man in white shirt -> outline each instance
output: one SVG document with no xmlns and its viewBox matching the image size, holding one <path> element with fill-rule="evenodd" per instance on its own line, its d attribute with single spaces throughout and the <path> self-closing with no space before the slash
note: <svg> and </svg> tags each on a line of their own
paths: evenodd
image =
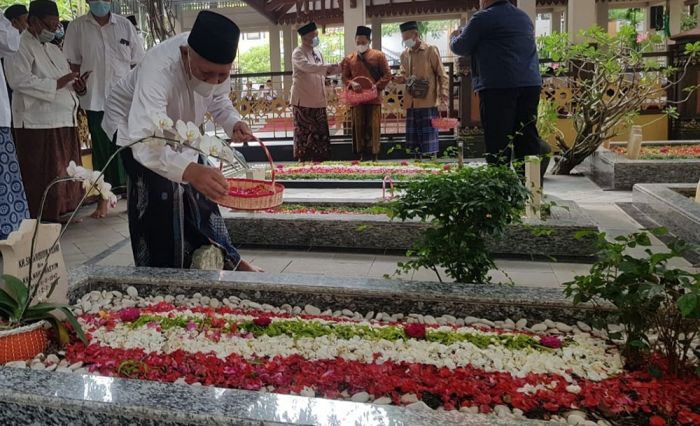
<svg viewBox="0 0 700 426">
<path fill-rule="evenodd" d="M 121 16 L 111 13 L 111 1 L 87 0 L 90 10 L 86 15 L 76 18 L 70 25 L 66 33 L 63 48 L 72 70 L 81 74 L 87 72 L 91 73 L 86 94 L 80 98 L 81 106 L 86 112 L 92 143 L 93 168 L 102 171 L 117 148 L 112 139 L 112 135 L 105 134 L 101 128 L 105 101 L 115 84 L 122 78 L 143 58 L 144 48 L 136 30 L 129 20 Z M 111 184 L 117 193 L 126 188 L 126 173 L 118 158 L 104 172 L 105 181 Z M 102 200 L 92 217 L 101 218 L 106 216 L 108 205 L 106 201 Z"/>
<path fill-rule="evenodd" d="M 223 16 L 209 11 L 201 11 L 198 16 L 191 32 L 178 35 L 149 50 L 142 62 L 115 86 L 107 101 L 103 126 L 107 134 L 116 134 L 116 144 L 124 146 L 154 135 L 154 119 L 164 116 L 201 125 L 207 111 L 233 140 L 238 142 L 254 140 L 253 133 L 230 102 L 230 71 L 236 54 L 240 32 L 236 24 Z M 123 151 L 122 156 L 128 176 L 128 204 L 130 233 L 136 266 L 187 268 L 191 265 L 193 251 L 207 245 L 219 247 L 225 256 L 228 269 L 255 271 L 260 270 L 242 260 L 231 241 L 217 205 L 211 201 L 228 193 L 228 184 L 220 170 L 211 166 L 192 149 L 173 150 L 170 146 L 155 146 L 138 143 Z"/>
<path fill-rule="evenodd" d="M 15 146 L 10 128 L 11 124 L 11 113 L 4 73 L 0 71 L 0 176 L 3 176 L 0 180 L 0 240 L 4 240 L 12 232 L 17 230 L 22 220 L 29 217 L 26 198 L 19 166 L 17 159 Z M 0 15 L 0 57 L 4 59 L 14 54 L 18 50 L 20 42 L 20 33 L 5 16 Z"/>
</svg>

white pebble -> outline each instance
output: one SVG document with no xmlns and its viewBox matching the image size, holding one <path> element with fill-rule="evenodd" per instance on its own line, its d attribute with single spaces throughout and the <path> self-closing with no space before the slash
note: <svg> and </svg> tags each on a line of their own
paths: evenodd
<svg viewBox="0 0 700 426">
<path fill-rule="evenodd" d="M 581 391 L 581 387 L 577 385 L 570 385 L 566 387 L 566 391 L 570 393 L 577 394 L 579 394 Z"/>
<path fill-rule="evenodd" d="M 353 317 L 354 315 L 354 314 L 351 310 L 347 309 L 343 309 L 341 312 L 343 316 L 349 317 Z"/>
<path fill-rule="evenodd" d="M 524 416 L 524 412 L 520 409 L 516 408 L 514 408 L 512 412 L 512 414 L 516 417 L 522 417 Z"/>
<path fill-rule="evenodd" d="M 527 325 L 527 319 L 521 319 L 515 323 L 516 330 L 517 329 L 524 329 Z"/>
<path fill-rule="evenodd" d="M 332 311 L 329 309 L 325 310 L 327 311 L 323 311 L 321 315 L 327 316 L 331 316 L 332 315 Z"/>
<path fill-rule="evenodd" d="M 556 327 L 556 323 L 549 319 L 547 319 L 543 321 L 545 325 L 549 328 L 554 328 Z"/>
<path fill-rule="evenodd" d="M 47 366 L 46 366 L 45 370 L 48 371 L 53 371 L 59 366 L 56 364 L 52 364 Z"/>
<path fill-rule="evenodd" d="M 300 314 L 302 312 L 302 308 L 298 306 L 294 306 L 292 310 L 292 313 L 296 315 Z"/>
<path fill-rule="evenodd" d="M 90 300 L 95 301 L 102 299 L 102 295 L 101 293 L 97 291 L 89 292 Z"/>
<path fill-rule="evenodd" d="M 37 363 L 33 363 L 30 368 L 33 370 L 45 370 L 45 368 L 46 368 L 44 364 L 40 362 L 35 362 Z"/>
<path fill-rule="evenodd" d="M 556 329 L 557 329 L 562 332 L 565 333 L 571 332 L 573 328 L 570 326 L 566 324 L 559 322 L 557 322 L 556 325 Z"/>
<path fill-rule="evenodd" d="M 433 316 L 429 315 L 425 315 L 423 318 L 425 324 L 432 325 L 438 324 L 435 318 Z"/>
<path fill-rule="evenodd" d="M 412 393 L 408 393 L 410 394 L 406 394 L 402 395 L 400 401 L 404 404 L 410 404 L 414 403 L 418 401 L 418 399 L 416 395 Z"/>
<path fill-rule="evenodd" d="M 507 322 L 503 324 L 502 328 L 506 330 L 513 330 L 515 329 L 515 325 L 510 323 L 507 323 Z"/>
<path fill-rule="evenodd" d="M 4 364 L 5 368 L 6 367 L 14 368 L 25 369 L 27 368 L 27 364 L 26 361 L 14 361 Z"/>
<path fill-rule="evenodd" d="M 495 405 L 494 410 L 495 414 L 499 417 L 508 417 L 512 416 L 511 410 L 510 410 L 508 406 L 504 405 Z"/>
<path fill-rule="evenodd" d="M 406 409 L 407 408 L 412 410 L 423 411 L 433 411 L 429 406 L 422 401 L 418 401 L 407 405 Z"/>
<path fill-rule="evenodd" d="M 192 295 L 192 299 L 200 299 L 202 298 L 202 294 L 198 292 Z"/>
<path fill-rule="evenodd" d="M 86 368 L 82 367 L 84 368 L 80 368 L 72 372 L 75 374 L 79 374 L 82 375 L 89 374 L 89 372 Z"/>
<path fill-rule="evenodd" d="M 127 289 L 127 295 L 133 298 L 139 297 L 138 296 L 138 292 L 136 288 L 132 286 L 129 286 Z"/>
<path fill-rule="evenodd" d="M 468 407 L 463 407 L 459 409 L 460 412 L 470 414 L 479 414 L 479 410 L 478 406 L 472 406 Z"/>
<path fill-rule="evenodd" d="M 300 393 L 301 396 L 310 397 L 315 397 L 315 392 L 312 388 L 308 387 L 304 387 Z"/>
<path fill-rule="evenodd" d="M 203 384 L 199 382 L 195 382 L 190 385 L 197 387 L 201 387 L 202 385 Z"/>
<path fill-rule="evenodd" d="M 547 330 L 547 325 L 543 323 L 538 323 L 540 324 L 536 324 L 531 327 L 531 331 L 536 333 L 543 332 Z"/>
<path fill-rule="evenodd" d="M 585 420 L 584 418 L 576 414 L 573 414 L 567 417 L 567 423 L 572 426 L 574 426 L 582 424 Z"/>
<path fill-rule="evenodd" d="M 117 290 L 113 291 L 112 292 L 113 296 L 116 298 L 122 298 L 123 296 L 123 294 L 119 291 L 115 291 Z"/>
<path fill-rule="evenodd" d="M 477 322 L 477 324 L 483 325 L 491 327 L 495 327 L 495 323 L 494 322 L 487 319 L 479 319 Z"/>
<path fill-rule="evenodd" d="M 351 401 L 356 402 L 364 403 L 368 401 L 369 401 L 370 398 L 368 393 L 366 392 L 360 392 L 355 394 L 351 396 Z"/>
<path fill-rule="evenodd" d="M 173 382 L 176 384 L 187 384 L 187 383 L 184 377 L 180 377 Z"/>
<path fill-rule="evenodd" d="M 62 373 L 73 373 L 71 372 L 73 371 L 66 367 L 57 367 L 55 371 L 55 372 Z"/>
<path fill-rule="evenodd" d="M 364 317 L 365 320 L 369 320 L 373 318 L 374 317 L 374 313 L 373 311 L 369 311 Z"/>
<path fill-rule="evenodd" d="M 53 354 L 51 354 L 46 357 L 46 363 L 51 364 L 58 364 L 60 361 L 57 355 Z"/>
<path fill-rule="evenodd" d="M 221 306 L 221 302 L 217 299 L 216 298 L 212 298 L 210 301 L 209 305 L 213 308 L 218 308 Z"/>
<path fill-rule="evenodd" d="M 591 331 L 591 327 L 587 324 L 583 322 L 579 321 L 576 324 L 578 328 L 582 331 L 586 332 L 590 332 Z"/>
<path fill-rule="evenodd" d="M 392 403 L 392 399 L 389 397 L 383 396 L 385 397 L 381 397 L 373 401 L 373 404 L 382 405 L 388 405 Z"/>
<path fill-rule="evenodd" d="M 89 312 L 92 308 L 92 303 L 89 301 L 84 301 L 81 306 L 82 310 L 85 312 Z"/>
<path fill-rule="evenodd" d="M 162 303 L 165 300 L 163 296 L 157 295 L 159 296 L 154 297 L 153 299 L 153 303 L 156 304 Z"/>
<path fill-rule="evenodd" d="M 304 309 L 304 312 L 309 315 L 319 315 L 321 314 L 321 310 L 318 308 L 312 305 L 307 304 Z"/>
<path fill-rule="evenodd" d="M 211 298 L 207 296 L 204 296 L 199 299 L 199 303 L 201 303 L 203 305 L 208 305 L 211 299 Z"/>
<path fill-rule="evenodd" d="M 72 371 L 74 371 L 80 368 L 84 365 L 82 361 L 79 361 L 75 363 L 70 365 L 69 368 Z"/>
<path fill-rule="evenodd" d="M 167 295 L 164 297 L 164 301 L 168 303 L 173 303 L 175 299 L 175 297 L 171 295 Z"/>
</svg>

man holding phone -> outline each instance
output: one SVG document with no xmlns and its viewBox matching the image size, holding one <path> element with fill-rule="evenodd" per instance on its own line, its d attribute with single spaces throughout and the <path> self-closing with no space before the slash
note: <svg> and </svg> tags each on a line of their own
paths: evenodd
<svg viewBox="0 0 700 426">
<path fill-rule="evenodd" d="M 86 0 L 90 8 L 89 12 L 73 21 L 66 32 L 63 49 L 73 71 L 81 73 L 82 78 L 90 77 L 86 92 L 80 96 L 81 107 L 86 111 L 92 143 L 93 166 L 95 170 L 103 170 L 111 156 L 118 148 L 112 139 L 115 135 L 107 135 L 102 128 L 105 101 L 116 83 L 128 73 L 132 67 L 139 63 L 145 54 L 141 40 L 135 28 L 129 20 L 121 16 L 111 13 L 111 1 L 97 0 Z M 105 171 L 105 181 L 111 184 L 117 193 L 126 191 L 126 173 L 120 160 L 116 159 Z M 108 208 L 107 202 L 101 199 L 97 209 L 91 217 L 102 218 L 106 216 Z"/>
</svg>

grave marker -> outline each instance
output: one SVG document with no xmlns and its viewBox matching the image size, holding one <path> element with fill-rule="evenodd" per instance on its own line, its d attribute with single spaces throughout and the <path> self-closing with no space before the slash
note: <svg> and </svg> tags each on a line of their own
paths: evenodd
<svg viewBox="0 0 700 426">
<path fill-rule="evenodd" d="M 67 273 L 63 256 L 59 244 L 51 248 L 61 232 L 61 224 L 40 224 L 36 240 L 32 270 L 32 292 L 35 287 L 48 259 L 48 266 L 40 282 L 38 282 L 39 287 L 34 302 L 67 303 L 67 292 L 68 284 Z M 30 254 L 33 234 L 38 221 L 31 219 L 25 219 L 18 230 L 10 234 L 6 240 L 0 240 L 0 249 L 3 265 L 2 273 L 15 276 L 26 284 L 29 282 L 29 276 Z M 51 284 L 54 280 L 59 280 L 50 298 L 48 296 Z M 46 257 L 51 249 L 50 257 Z"/>
</svg>

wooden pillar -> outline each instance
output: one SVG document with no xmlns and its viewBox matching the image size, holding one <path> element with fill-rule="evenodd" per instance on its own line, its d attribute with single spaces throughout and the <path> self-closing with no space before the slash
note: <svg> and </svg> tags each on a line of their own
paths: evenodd
<svg viewBox="0 0 700 426">
<path fill-rule="evenodd" d="M 682 19 L 685 8 L 684 4 L 684 0 L 670 0 L 669 5 L 669 9 L 670 31 L 671 35 L 678 34 L 681 30 Z"/>
<path fill-rule="evenodd" d="M 532 21 L 534 26 L 536 23 L 537 17 L 536 4 L 536 0 L 518 0 L 517 7 L 521 9 L 526 12 Z"/>
<path fill-rule="evenodd" d="M 297 35 L 296 30 L 291 26 L 282 27 L 284 51 L 284 70 L 288 72 L 292 72 L 292 55 L 293 51 L 296 47 Z M 291 88 L 292 78 L 291 76 L 285 76 L 283 80 L 283 91 L 285 96 L 289 96 Z"/>
<path fill-rule="evenodd" d="M 381 19 L 376 18 L 371 21 L 372 35 L 372 48 L 378 50 L 382 50 L 382 30 Z"/>
</svg>

